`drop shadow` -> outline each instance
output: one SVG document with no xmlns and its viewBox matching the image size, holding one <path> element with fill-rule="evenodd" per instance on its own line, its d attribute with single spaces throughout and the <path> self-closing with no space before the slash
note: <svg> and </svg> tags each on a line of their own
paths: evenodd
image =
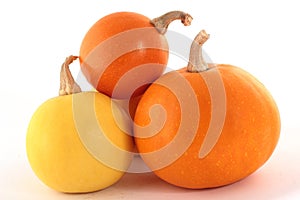
<svg viewBox="0 0 300 200">
<path fill-rule="evenodd" d="M 174 186 L 160 179 L 153 172 L 143 173 L 127 173 L 120 181 L 110 188 L 99 192 L 100 197 L 104 193 L 110 193 L 112 196 L 116 192 L 123 193 L 123 197 L 127 195 L 138 198 L 144 196 L 145 200 L 150 193 L 152 198 L 163 196 L 168 199 L 174 197 L 177 199 L 194 199 L 200 197 L 206 199 L 232 199 L 230 200 L 239 199 L 261 199 L 265 200 L 272 199 L 281 199 L 286 198 L 290 195 L 295 194 L 300 195 L 300 173 L 297 166 L 300 164 L 300 160 L 295 160 L 295 155 L 285 155 L 285 157 L 279 156 L 273 157 L 262 167 L 254 173 L 244 179 L 229 185 L 216 188 L 195 190 L 182 188 Z M 289 165 L 293 160 L 297 165 Z"/>
</svg>

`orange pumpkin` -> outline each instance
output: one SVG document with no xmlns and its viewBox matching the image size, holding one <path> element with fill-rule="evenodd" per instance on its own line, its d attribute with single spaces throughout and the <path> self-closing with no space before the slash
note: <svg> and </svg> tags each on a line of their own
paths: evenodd
<svg viewBox="0 0 300 200">
<path fill-rule="evenodd" d="M 246 177 L 255 171 L 267 161 L 276 147 L 280 133 L 280 117 L 278 109 L 274 100 L 264 85 L 243 69 L 231 65 L 221 64 L 207 64 L 202 58 L 202 44 L 210 37 L 202 30 L 196 37 L 191 47 L 190 58 L 188 66 L 179 70 L 166 73 L 151 85 L 144 94 L 140 101 L 135 114 L 135 123 L 134 132 L 137 148 L 145 162 L 155 174 L 165 181 L 177 186 L 196 189 L 217 187 L 233 183 Z"/>
<path fill-rule="evenodd" d="M 142 94 L 149 84 L 161 76 L 165 69 L 168 59 L 168 43 L 164 35 L 168 26 L 173 20 L 180 19 L 184 25 L 190 25 L 192 18 L 190 15 L 179 11 L 173 11 L 152 20 L 140 14 L 131 12 L 121 12 L 113 13 L 102 18 L 93 25 L 86 34 L 82 42 L 80 49 L 80 60 L 82 72 L 90 83 L 100 92 L 117 99 L 129 99 L 134 92 L 137 96 Z"/>
</svg>

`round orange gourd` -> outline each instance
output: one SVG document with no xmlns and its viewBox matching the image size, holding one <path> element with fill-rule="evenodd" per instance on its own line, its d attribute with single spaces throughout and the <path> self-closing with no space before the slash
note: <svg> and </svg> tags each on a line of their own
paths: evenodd
<svg viewBox="0 0 300 200">
<path fill-rule="evenodd" d="M 206 64 L 201 56 L 202 44 L 209 38 L 205 31 L 200 31 L 191 47 L 190 59 L 188 67 L 167 73 L 162 76 L 149 87 L 140 101 L 135 114 L 135 123 L 134 132 L 137 148 L 145 162 L 155 174 L 165 181 L 177 186 L 196 189 L 217 187 L 233 183 L 246 177 L 255 171 L 267 161 L 276 147 L 280 133 L 280 115 L 275 102 L 271 95 L 261 82 L 243 69 L 231 65 L 219 64 Z"/>
<path fill-rule="evenodd" d="M 164 34 L 169 24 L 176 19 L 180 19 L 184 25 L 189 25 L 192 19 L 190 15 L 179 11 L 173 11 L 152 20 L 140 14 L 131 12 L 121 12 L 113 13 L 102 18 L 93 25 L 86 34 L 82 42 L 80 49 L 80 60 L 82 72 L 90 83 L 100 92 L 117 99 L 129 99 L 134 92 L 137 96 L 142 94 L 146 88 L 148 84 L 159 78 L 164 71 L 168 60 L 168 44 Z"/>
</svg>

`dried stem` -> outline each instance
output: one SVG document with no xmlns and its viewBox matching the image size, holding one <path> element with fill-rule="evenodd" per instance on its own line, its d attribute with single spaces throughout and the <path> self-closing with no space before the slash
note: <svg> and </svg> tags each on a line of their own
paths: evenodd
<svg viewBox="0 0 300 200">
<path fill-rule="evenodd" d="M 191 46 L 190 53 L 189 62 L 187 67 L 187 71 L 192 72 L 200 72 L 204 71 L 208 69 L 208 65 L 207 64 L 203 58 L 202 51 L 202 45 L 208 40 L 209 36 L 210 35 L 206 33 L 205 30 L 203 30 L 199 32 L 195 38 Z"/>
<path fill-rule="evenodd" d="M 185 26 L 189 26 L 190 25 L 192 20 L 193 20 L 192 16 L 187 13 L 180 11 L 171 11 L 159 17 L 152 19 L 151 22 L 157 29 L 161 34 L 165 34 L 170 23 L 175 20 L 181 20 L 181 21 Z"/>
<path fill-rule="evenodd" d="M 59 94 L 60 96 L 72 94 L 81 92 L 81 89 L 79 85 L 75 82 L 73 77 L 70 71 L 69 66 L 72 62 L 78 58 L 78 56 L 74 56 L 70 55 L 72 56 L 67 57 L 65 61 L 62 65 L 60 75 L 60 85 Z"/>
</svg>

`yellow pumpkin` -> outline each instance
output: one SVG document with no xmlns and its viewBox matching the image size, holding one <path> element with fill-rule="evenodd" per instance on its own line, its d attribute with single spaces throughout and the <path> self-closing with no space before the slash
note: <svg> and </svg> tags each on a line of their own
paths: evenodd
<svg viewBox="0 0 300 200">
<path fill-rule="evenodd" d="M 27 153 L 29 162 L 33 170 L 40 180 L 50 187 L 58 191 L 69 193 L 85 193 L 100 190 L 109 186 L 117 182 L 126 171 L 131 162 L 132 156 L 133 141 L 131 136 L 127 134 L 131 129 L 129 119 L 120 107 L 107 96 L 96 92 L 79 92 L 79 93 L 60 96 L 50 99 L 43 103 L 34 113 L 28 127 L 26 142 Z"/>
</svg>

